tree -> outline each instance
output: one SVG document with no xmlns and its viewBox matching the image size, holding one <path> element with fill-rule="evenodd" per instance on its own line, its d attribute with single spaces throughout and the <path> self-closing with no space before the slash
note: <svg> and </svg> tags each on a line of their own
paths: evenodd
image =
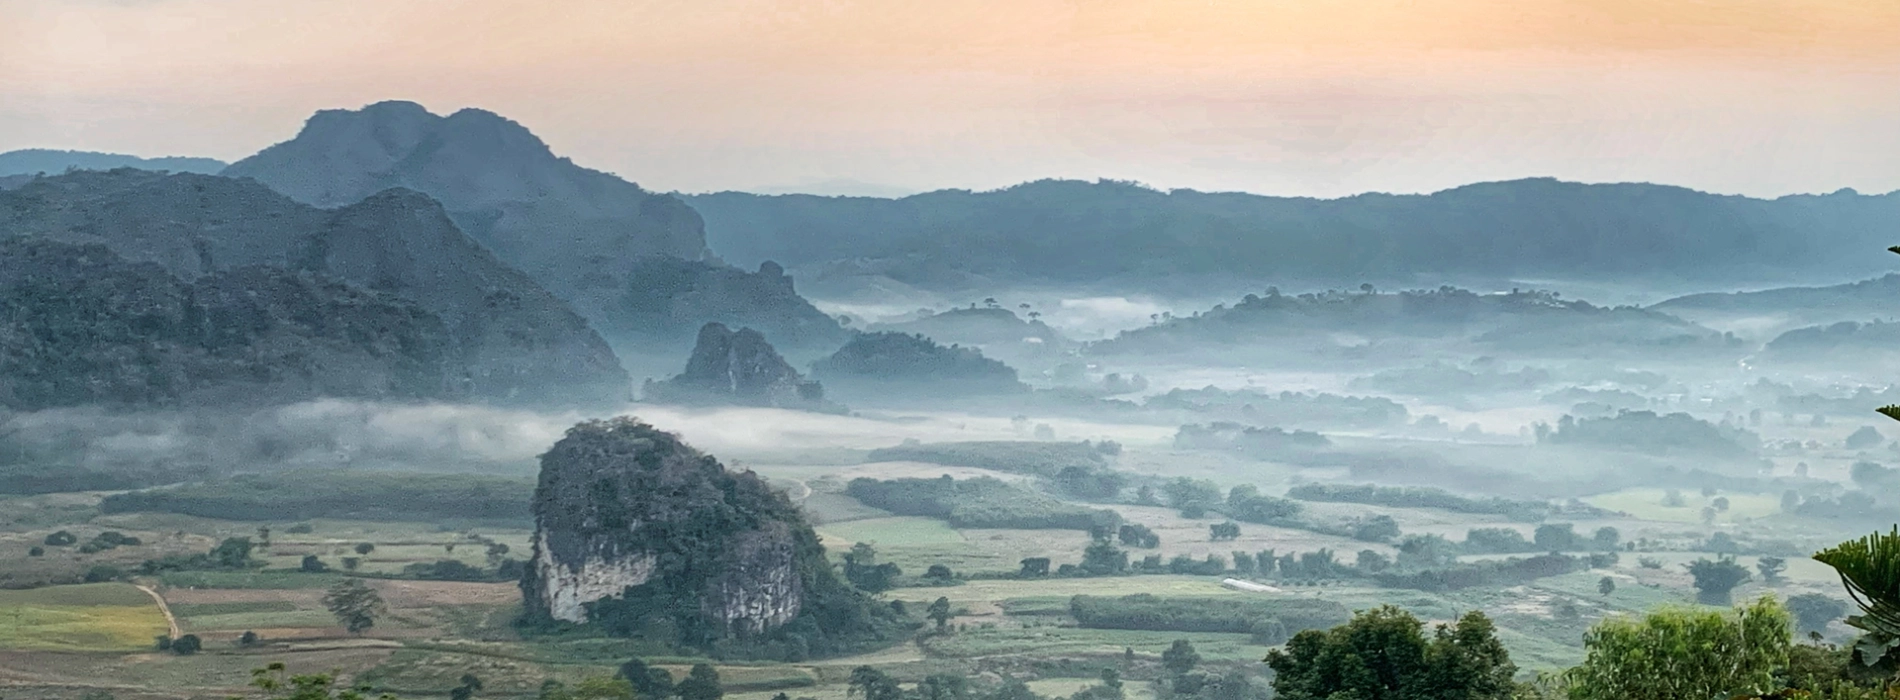
<svg viewBox="0 0 1900 700">
<path fill-rule="evenodd" d="M 1351 535 L 1353 539 L 1369 542 L 1388 542 L 1399 537 L 1401 532 L 1396 520 L 1389 515 L 1380 514 L 1360 519 L 1353 523 Z"/>
<path fill-rule="evenodd" d="M 260 641 L 259 636 L 253 631 L 247 630 L 241 634 L 237 642 L 238 646 L 243 647 L 251 647 L 257 645 Z"/>
<path fill-rule="evenodd" d="M 1780 582 L 1782 574 L 1787 566 L 1784 558 L 1771 556 L 1762 556 L 1757 559 L 1756 567 L 1764 583 L 1772 584 Z"/>
<path fill-rule="evenodd" d="M 1840 600 L 1820 593 L 1806 593 L 1790 597 L 1786 602 L 1786 607 L 1796 620 L 1796 630 L 1803 633 L 1816 632 L 1823 632 L 1832 622 L 1841 618 L 1847 611 L 1847 604 Z"/>
<path fill-rule="evenodd" d="M 1190 642 L 1185 639 L 1178 639 L 1171 644 L 1170 648 L 1163 652 L 1162 657 L 1163 667 L 1176 676 L 1185 674 L 1194 669 L 1201 662 L 1201 657 Z"/>
<path fill-rule="evenodd" d="M 351 634 L 360 634 L 374 626 L 376 617 L 386 611 L 386 606 L 378 593 L 359 578 L 346 578 L 331 587 L 322 599 L 326 607 Z"/>
<path fill-rule="evenodd" d="M 1575 549 L 1576 537 L 1573 524 L 1563 524 L 1547 524 L 1539 526 L 1534 532 L 1533 541 L 1541 551 L 1552 552 L 1559 552 Z"/>
<path fill-rule="evenodd" d="M 1273 686 L 1280 700 L 1330 700 L 1336 698 L 1375 700 L 1508 700 L 1516 686 L 1511 680 L 1516 670 L 1487 617 L 1477 612 L 1466 613 L 1453 625 L 1439 625 L 1429 640 L 1423 632 L 1424 624 L 1411 614 L 1390 605 L 1356 614 L 1350 622 L 1328 630 L 1307 630 L 1295 635 L 1283 648 L 1271 651 L 1265 662 L 1275 671 Z"/>
<path fill-rule="evenodd" d="M 1128 565 L 1128 557 L 1126 552 L 1116 547 L 1106 539 L 1096 539 L 1084 552 L 1080 568 L 1087 573 L 1093 575 L 1108 575 L 1120 573 L 1126 570 Z"/>
<path fill-rule="evenodd" d="M 376 548 L 374 544 L 366 542 L 355 544 L 354 550 L 357 554 L 365 556 L 374 551 Z"/>
<path fill-rule="evenodd" d="M 1709 605 L 1727 606 L 1731 604 L 1731 594 L 1733 589 L 1751 578 L 1749 571 L 1734 562 L 1733 557 L 1724 556 L 1716 560 L 1700 559 L 1685 566 L 1694 579 L 1693 584 L 1698 592 L 1698 602 Z"/>
<path fill-rule="evenodd" d="M 1145 525 L 1133 524 L 1124 524 L 1119 526 L 1117 533 L 1117 537 L 1121 545 L 1148 549 L 1158 548 L 1160 541 L 1158 535 Z"/>
<path fill-rule="evenodd" d="M 312 554 L 303 556 L 300 565 L 299 570 L 307 573 L 320 573 L 328 571 L 329 567 L 321 561 L 317 555 Z"/>
<path fill-rule="evenodd" d="M 1044 577 L 1049 574 L 1051 560 L 1046 557 L 1033 557 L 1020 560 L 1021 568 L 1019 572 L 1019 578 L 1035 578 Z"/>
<path fill-rule="evenodd" d="M 875 549 L 870 543 L 858 542 L 843 556 L 845 578 L 859 589 L 872 594 L 879 594 L 893 587 L 902 570 L 893 563 L 877 563 Z"/>
<path fill-rule="evenodd" d="M 40 557 L 45 555 L 45 549 L 41 546 L 36 545 L 29 548 L 28 553 L 28 557 Z"/>
<path fill-rule="evenodd" d="M 1240 535 L 1240 528 L 1237 523 L 1230 521 L 1214 524 L 1209 525 L 1210 531 L 1210 541 L 1221 541 L 1237 539 Z"/>
<path fill-rule="evenodd" d="M 847 697 L 860 695 L 866 700 L 901 700 L 904 693 L 896 681 L 883 672 L 869 666 L 861 666 L 853 669 L 848 680 Z"/>
<path fill-rule="evenodd" d="M 675 688 L 675 694 L 682 700 L 720 700 L 724 694 L 719 674 L 711 664 L 700 663 L 691 667 L 687 677 L 679 682 Z"/>
<path fill-rule="evenodd" d="M 224 568 L 241 569 L 250 567 L 252 563 L 250 556 L 254 547 L 249 538 L 227 538 L 209 552 L 209 558 L 217 565 Z"/>
<path fill-rule="evenodd" d="M 918 683 L 915 695 L 919 700 L 967 700 L 971 696 L 969 680 L 962 675 L 943 673 L 927 675 Z"/>
<path fill-rule="evenodd" d="M 1616 584 L 1614 579 L 1609 576 L 1604 576 L 1599 579 L 1597 588 L 1601 596 L 1610 596 L 1616 589 Z"/>
<path fill-rule="evenodd" d="M 1718 512 L 1727 512 L 1730 507 L 1730 502 L 1728 498 L 1724 496 L 1718 496 L 1711 501 L 1711 506 Z"/>
<path fill-rule="evenodd" d="M 1391 561 L 1385 555 L 1373 550 L 1362 550 L 1357 554 L 1356 567 L 1365 573 L 1379 573 L 1389 568 Z"/>
<path fill-rule="evenodd" d="M 934 621 L 939 632 L 944 630 L 953 615 L 950 603 L 947 597 L 940 597 L 929 605 L 926 611 L 926 617 Z"/>
<path fill-rule="evenodd" d="M 1594 532 L 1592 540 L 1596 548 L 1601 551 L 1612 551 L 1616 549 L 1620 540 L 1620 533 L 1616 528 L 1609 526 L 1604 526 L 1599 528 Z"/>
<path fill-rule="evenodd" d="M 1854 604 L 1860 608 L 1862 614 L 1848 617 L 1846 623 L 1866 633 L 1855 648 L 1864 663 L 1871 665 L 1892 654 L 1894 649 L 1900 648 L 1900 525 L 1885 534 L 1877 532 L 1863 538 L 1842 543 L 1813 555 L 1814 559 L 1835 569 Z M 1880 408 L 1882 414 L 1900 420 L 1900 405 Z"/>
<path fill-rule="evenodd" d="M 202 640 L 194 634 L 185 634 L 173 640 L 168 648 L 171 652 L 178 655 L 192 655 L 198 653 L 202 648 Z"/>
<path fill-rule="evenodd" d="M 451 689 L 449 694 L 450 700 L 469 700 L 484 687 L 481 680 L 473 674 L 464 673 L 459 680 L 459 685 Z"/>
<path fill-rule="evenodd" d="M 1611 616 L 1585 634 L 1586 658 L 1582 665 L 1565 672 L 1573 700 L 1626 700 L 1632 698 L 1727 698 L 1739 693 L 1764 693 L 1778 688 L 1775 672 L 1787 666 L 1790 640 L 1788 613 L 1768 597 L 1746 607 L 1726 612 L 1675 608 L 1653 613 L 1640 620 Z"/>
<path fill-rule="evenodd" d="M 77 536 L 65 530 L 59 530 L 46 536 L 43 540 L 43 545 L 60 547 L 74 545 L 78 540 Z"/>
<path fill-rule="evenodd" d="M 648 666 L 642 659 L 634 658 L 622 664 L 618 670 L 618 676 L 628 681 L 639 696 L 651 700 L 668 697 L 675 693 L 675 687 L 671 673 L 664 669 Z"/>
<path fill-rule="evenodd" d="M 941 564 L 933 564 L 928 567 L 925 574 L 925 578 L 941 581 L 947 581 L 954 578 L 954 573 L 947 565 Z"/>
</svg>

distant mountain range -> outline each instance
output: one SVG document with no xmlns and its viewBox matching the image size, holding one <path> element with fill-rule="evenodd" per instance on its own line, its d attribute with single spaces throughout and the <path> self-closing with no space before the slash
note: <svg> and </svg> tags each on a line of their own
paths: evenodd
<svg viewBox="0 0 1900 700">
<path fill-rule="evenodd" d="M 1788 278 L 1791 273 L 1878 274 L 1888 262 L 1879 258 L 1900 219 L 1900 193 L 1869 196 L 1847 191 L 1764 200 L 1648 184 L 1577 184 L 1547 178 L 1476 184 L 1426 195 L 1367 194 L 1337 199 L 1291 198 L 1184 190 L 1164 192 L 1121 182 L 1038 181 L 990 192 L 947 190 L 895 199 L 718 193 L 685 197 L 705 219 L 709 246 L 739 265 L 769 258 L 804 274 L 882 277 L 929 289 L 976 289 L 1014 284 L 1101 285 L 1128 290 L 1214 277 L 1321 285 L 1373 282 L 1437 285 L 1449 276 L 1519 279 L 1673 280 L 1712 284 Z"/>
<path fill-rule="evenodd" d="M 216 174 L 228 165 L 216 159 L 191 157 L 171 157 L 145 158 L 121 154 L 43 149 L 26 149 L 0 153 L 0 177 L 17 175 L 58 174 L 71 170 L 106 170 L 126 168 L 184 173 Z"/>
</svg>

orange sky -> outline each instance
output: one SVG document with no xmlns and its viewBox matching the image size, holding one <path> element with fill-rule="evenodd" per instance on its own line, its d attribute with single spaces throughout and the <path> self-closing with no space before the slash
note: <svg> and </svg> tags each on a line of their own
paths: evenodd
<svg viewBox="0 0 1900 700">
<path fill-rule="evenodd" d="M 1477 180 L 1543 175 L 1593 181 L 1654 180 L 1742 194 L 1900 189 L 1900 3 L 1893 0 L 1091 0 L 770 2 L 765 0 L 509 2 L 487 0 L 0 0 L 0 148 L 53 147 L 235 158 L 290 136 L 310 111 L 394 98 L 416 100 L 441 113 L 476 105 L 517 118 L 575 160 L 663 189 L 749 188 L 848 179 L 906 188 L 992 187 L 1037 177 L 1115 177 L 1171 186 L 1327 196 L 1369 190 L 1425 191 Z"/>
</svg>

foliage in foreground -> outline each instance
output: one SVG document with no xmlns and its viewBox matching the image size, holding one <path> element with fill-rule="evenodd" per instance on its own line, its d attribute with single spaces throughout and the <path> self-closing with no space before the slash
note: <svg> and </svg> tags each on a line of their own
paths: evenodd
<svg viewBox="0 0 1900 700">
<path fill-rule="evenodd" d="M 1787 668 L 1790 656 L 1790 619 L 1788 613 L 1770 597 L 1731 612 L 1673 609 L 1653 613 L 1641 619 L 1609 618 L 1585 634 L 1586 659 L 1582 665 L 1565 672 L 1571 700 L 1626 700 L 1630 698 L 1712 698 L 1744 693 L 1765 694 L 1779 689 L 1778 672 Z"/>
<path fill-rule="evenodd" d="M 1275 673 L 1273 687 L 1280 700 L 1335 700 L 1341 698 L 1376 700 L 1509 700 L 1517 688 L 1512 678 L 1516 670 L 1490 622 L 1482 613 L 1469 612 L 1453 625 L 1439 625 L 1428 640 L 1423 623 L 1410 613 L 1391 605 L 1359 613 L 1347 624 L 1325 631 L 1307 631 L 1296 634 L 1283 650 L 1273 650 L 1265 660 Z"/>
</svg>

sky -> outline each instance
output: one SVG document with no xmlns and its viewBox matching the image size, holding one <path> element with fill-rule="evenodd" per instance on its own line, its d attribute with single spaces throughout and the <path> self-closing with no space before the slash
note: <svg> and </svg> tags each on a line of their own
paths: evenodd
<svg viewBox="0 0 1900 700">
<path fill-rule="evenodd" d="M 1900 1 L 1882 0 L 688 0 L 0 0 L 0 150 L 43 147 L 236 159 L 293 136 L 312 111 L 412 99 L 441 114 L 478 106 L 521 121 L 561 154 L 659 190 L 916 191 L 950 187 L 988 189 L 1043 177 L 1131 179 L 1159 187 L 1309 196 L 1432 191 L 1471 182 L 1538 176 L 1584 181 L 1651 181 L 1744 195 L 1900 190 Z"/>
</svg>

